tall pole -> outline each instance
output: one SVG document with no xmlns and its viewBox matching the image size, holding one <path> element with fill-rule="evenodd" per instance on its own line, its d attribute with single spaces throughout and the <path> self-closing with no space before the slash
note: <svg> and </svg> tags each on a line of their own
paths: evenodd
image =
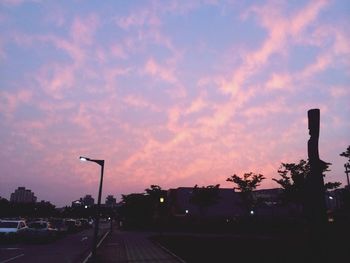
<svg viewBox="0 0 350 263">
<path fill-rule="evenodd" d="M 328 262 L 325 243 L 327 233 L 326 230 L 327 218 L 325 198 L 325 190 L 323 176 L 323 172 L 325 171 L 329 164 L 321 160 L 319 156 L 319 151 L 318 144 L 319 140 L 320 118 L 320 109 L 312 109 L 308 111 L 308 122 L 310 138 L 308 141 L 308 155 L 310 167 L 310 171 L 307 175 L 304 196 L 304 211 L 309 228 L 309 246 L 308 250 L 310 262 Z"/>
<path fill-rule="evenodd" d="M 324 186 L 323 173 L 326 169 L 328 164 L 320 159 L 319 154 L 319 141 L 320 119 L 320 109 L 312 109 L 308 111 L 308 121 L 310 138 L 308 141 L 308 155 L 310 166 L 310 172 L 307 176 L 306 180 L 305 203 L 305 212 L 308 220 L 310 224 L 315 225 L 324 224 L 327 220 L 325 198 L 325 190 Z"/>
<path fill-rule="evenodd" d="M 344 164 L 346 176 L 347 176 L 347 186 L 350 187 L 349 176 L 350 170 L 347 168 L 350 168 L 350 163 L 345 163 L 347 164 Z"/>
<path fill-rule="evenodd" d="M 103 174 L 104 172 L 104 160 L 99 160 L 95 162 L 98 163 L 101 167 L 101 174 L 99 187 L 98 198 L 96 213 L 95 217 L 94 234 L 93 238 L 93 242 L 92 257 L 94 263 L 96 259 L 97 240 L 98 238 L 99 223 L 100 215 L 101 193 L 102 195 Z"/>
</svg>

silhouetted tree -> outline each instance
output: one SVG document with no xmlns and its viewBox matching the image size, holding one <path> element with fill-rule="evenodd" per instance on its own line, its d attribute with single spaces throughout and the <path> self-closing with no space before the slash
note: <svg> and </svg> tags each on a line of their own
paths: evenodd
<svg viewBox="0 0 350 263">
<path fill-rule="evenodd" d="M 342 192 L 342 197 L 344 205 L 345 210 L 348 212 L 350 212 L 350 187 L 348 186 L 346 187 L 345 188 L 343 194 Z M 348 159 L 346 163 L 345 162 L 346 169 L 349 169 L 350 167 L 350 146 L 348 146 L 346 150 L 339 155 Z M 349 184 L 349 180 L 348 175 L 347 173 L 347 178 Z"/>
<path fill-rule="evenodd" d="M 145 189 L 146 194 L 147 194 L 150 199 L 150 201 L 152 204 L 152 213 L 155 220 L 158 220 L 160 216 L 165 214 L 167 205 L 167 199 L 166 201 L 167 192 L 166 190 L 162 190 L 160 186 L 156 185 L 151 185 L 150 188 Z M 162 197 L 162 202 L 161 200 Z"/>
<path fill-rule="evenodd" d="M 348 146 L 346 150 L 346 151 L 341 153 L 340 156 L 342 156 L 348 159 L 348 163 L 350 163 L 350 146 Z"/>
<path fill-rule="evenodd" d="M 132 193 L 134 194 L 122 195 L 122 206 L 119 210 L 120 215 L 121 219 L 126 227 L 135 227 L 140 228 L 149 226 L 152 218 L 153 213 L 153 209 L 152 204 L 150 197 L 142 193 Z"/>
<path fill-rule="evenodd" d="M 273 178 L 272 180 L 278 183 L 283 189 L 283 193 L 282 198 L 285 203 L 293 202 L 301 205 L 303 201 L 303 196 L 305 184 L 306 177 L 310 172 L 310 165 L 306 160 L 301 159 L 298 164 L 294 163 L 282 163 L 278 170 L 278 174 L 282 177 L 279 179 Z"/>
<path fill-rule="evenodd" d="M 198 206 L 201 216 L 203 217 L 207 214 L 206 213 L 207 208 L 217 203 L 219 199 L 219 184 L 216 185 L 212 185 L 200 187 L 197 186 L 199 185 L 195 185 L 192 191 L 192 194 L 190 198 L 190 202 L 195 205 Z"/>
<path fill-rule="evenodd" d="M 146 194 L 148 194 L 153 203 L 156 204 L 160 202 L 160 199 L 161 197 L 164 198 L 166 197 L 166 191 L 161 189 L 161 187 L 157 185 L 151 185 L 150 188 L 145 189 Z"/>
<path fill-rule="evenodd" d="M 310 171 L 310 165 L 308 161 L 302 159 L 297 163 L 282 163 L 278 170 L 278 174 L 282 177 L 279 179 L 273 178 L 272 180 L 278 183 L 283 189 L 283 201 L 287 203 L 292 202 L 301 205 L 303 204 L 305 187 L 306 179 Z M 342 184 L 339 182 L 329 182 L 325 184 L 325 190 L 327 191 L 332 190 L 337 188 Z M 327 163 L 323 172 L 323 177 L 325 172 L 330 170 L 328 169 L 331 164 Z"/>
<path fill-rule="evenodd" d="M 328 182 L 326 183 L 325 184 L 325 189 L 329 191 L 332 190 L 334 190 L 340 187 L 341 183 L 339 182 Z"/>
<path fill-rule="evenodd" d="M 265 178 L 262 174 L 256 174 L 251 172 L 249 173 L 244 173 L 243 178 L 240 177 L 235 174 L 230 177 L 226 181 L 232 182 L 238 186 L 233 188 L 241 192 L 243 201 L 246 209 L 246 213 L 248 214 L 255 204 L 255 201 L 253 195 L 253 190 L 255 190 Z"/>
</svg>

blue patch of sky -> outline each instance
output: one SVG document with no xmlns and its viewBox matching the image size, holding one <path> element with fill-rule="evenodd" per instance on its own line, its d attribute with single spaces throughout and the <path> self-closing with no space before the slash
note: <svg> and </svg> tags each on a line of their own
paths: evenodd
<svg viewBox="0 0 350 263">
<path fill-rule="evenodd" d="M 145 56 L 154 58 L 155 59 L 157 63 L 163 64 L 165 60 L 171 59 L 173 54 L 172 53 L 167 47 L 155 44 L 149 44 L 147 47 L 147 51 L 145 55 Z"/>
<path fill-rule="evenodd" d="M 345 71 L 337 69 L 338 68 L 328 68 L 323 71 L 319 72 L 319 73 L 314 75 L 315 80 L 316 79 L 325 85 L 333 86 L 334 85 L 349 85 L 350 81 L 350 76 Z"/>
<path fill-rule="evenodd" d="M 107 20 L 106 24 L 102 24 L 97 30 L 95 34 L 95 39 L 103 46 L 108 46 L 115 43 L 121 45 L 124 38 L 128 36 L 128 32 L 123 30 L 117 26 L 114 22 L 108 22 Z"/>
<path fill-rule="evenodd" d="M 16 30 L 30 34 L 41 32 L 43 28 L 47 27 L 45 23 L 42 23 L 41 19 L 38 19 L 46 15 L 42 6 L 37 4 L 24 4 L 16 8 L 11 9 L 11 17 L 15 18 L 17 18 L 13 20 L 14 25 L 13 25 Z"/>
<path fill-rule="evenodd" d="M 309 65 L 314 63 L 316 59 L 319 52 L 319 49 L 309 46 L 295 46 L 289 50 L 288 59 L 288 67 L 289 71 L 294 72 L 299 72 Z"/>
<path fill-rule="evenodd" d="M 157 104 L 161 104 L 168 105 L 171 101 L 170 97 L 168 92 L 171 92 L 173 85 L 161 80 L 155 80 L 154 77 L 146 75 L 131 74 L 126 76 L 120 76 L 118 79 L 118 90 L 122 97 L 126 97 L 130 95 L 138 95 L 143 97 L 152 102 L 153 100 Z"/>
<path fill-rule="evenodd" d="M 41 119 L 44 115 L 44 113 L 40 110 L 39 110 L 35 107 L 28 105 L 23 105 L 20 107 L 18 107 L 15 113 L 15 119 L 18 121 L 26 120 L 24 121 L 36 120 Z"/>
<path fill-rule="evenodd" d="M 66 8 L 76 12 L 83 13 L 87 14 L 93 12 L 93 13 L 97 12 L 99 13 L 103 12 L 104 16 L 111 15 L 124 14 L 129 13 L 130 9 L 134 8 L 135 4 L 139 5 L 140 3 L 139 1 L 131 0 L 125 1 L 105 0 L 101 2 L 100 0 L 91 0 L 87 1 L 83 1 L 85 2 L 83 3 L 80 1 L 67 1 L 64 4 Z"/>
<path fill-rule="evenodd" d="M 53 62 L 68 62 L 68 56 L 64 53 L 57 50 L 54 52 L 49 48 L 44 47 L 40 45 L 33 49 L 22 48 L 15 45 L 8 45 L 5 47 L 6 59 L 6 63 L 0 63 L 0 69 L 2 73 L 1 82 L 8 82 L 16 80 L 20 80 L 24 78 L 28 73 L 33 72 L 43 65 L 48 61 Z"/>
<path fill-rule="evenodd" d="M 214 7 L 205 6 L 192 12 L 187 16 L 170 16 L 165 19 L 165 28 L 168 32 L 172 32 L 172 38 L 176 46 L 181 46 L 181 47 L 190 45 L 196 50 L 202 41 L 210 48 L 224 50 L 240 43 L 253 47 L 265 37 L 265 32 L 258 28 L 255 24 L 250 21 L 242 21 L 232 16 L 221 15 L 219 9 Z"/>
<path fill-rule="evenodd" d="M 328 23 L 328 22 L 333 24 L 336 21 L 343 19 L 349 23 L 350 21 L 350 2 L 345 0 L 346 1 L 342 0 L 338 1 L 333 1 L 328 4 L 326 9 L 324 10 L 319 15 L 319 20 L 325 22 L 323 23 Z"/>
<path fill-rule="evenodd" d="M 163 124 L 166 120 L 166 115 L 163 114 L 165 113 L 159 112 L 153 112 L 144 108 L 131 107 L 127 107 L 123 112 L 123 113 L 120 117 L 122 122 L 124 122 L 132 124 L 136 126 L 140 126 L 157 125 Z"/>
</svg>

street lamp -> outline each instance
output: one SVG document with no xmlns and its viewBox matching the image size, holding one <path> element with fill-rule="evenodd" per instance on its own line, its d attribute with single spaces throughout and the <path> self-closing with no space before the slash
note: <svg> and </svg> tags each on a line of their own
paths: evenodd
<svg viewBox="0 0 350 263">
<path fill-rule="evenodd" d="M 98 196 L 97 209 L 95 217 L 95 223 L 93 240 L 92 251 L 92 257 L 94 261 L 96 259 L 97 239 L 98 231 L 99 227 L 100 207 L 101 202 L 102 186 L 103 182 L 104 164 L 104 160 L 100 160 L 92 159 L 85 157 L 81 156 L 78 158 L 82 161 L 87 161 L 94 162 L 100 165 L 101 167 L 101 172 L 99 188 Z"/>
<path fill-rule="evenodd" d="M 349 188 L 350 186 L 349 178 L 350 168 L 350 163 L 345 163 L 347 164 L 344 164 L 345 171 L 347 178 L 347 184 Z"/>
</svg>

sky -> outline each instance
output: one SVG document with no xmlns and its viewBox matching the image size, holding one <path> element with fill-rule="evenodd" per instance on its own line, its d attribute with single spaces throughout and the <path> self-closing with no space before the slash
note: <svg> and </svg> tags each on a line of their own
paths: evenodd
<svg viewBox="0 0 350 263">
<path fill-rule="evenodd" d="M 345 158 L 338 155 L 350 145 L 350 22 L 350 2 L 346 0 L 294 1 L 246 1 L 234 0 L 96 1 L 71 0 L 53 1 L 27 0 L 0 0 L 0 196 L 8 199 L 19 185 L 31 189 L 40 200 L 47 200 L 58 206 L 70 205 L 72 201 L 91 193 L 96 201 L 101 167 L 93 162 L 79 162 L 79 156 L 105 160 L 105 168 L 102 197 L 112 193 L 120 202 L 120 195 L 143 191 L 152 184 L 160 185 L 164 189 L 219 184 L 227 189 L 234 186 L 225 180 L 233 174 L 241 175 L 246 172 L 262 173 L 266 178 L 259 188 L 271 188 L 279 186 L 270 179 L 278 177 L 277 170 L 282 162 L 296 162 L 307 157 L 308 124 L 307 110 L 319 107 L 321 114 L 321 123 L 319 149 L 321 159 L 332 164 L 325 180 L 346 183 L 344 168 Z"/>
</svg>

